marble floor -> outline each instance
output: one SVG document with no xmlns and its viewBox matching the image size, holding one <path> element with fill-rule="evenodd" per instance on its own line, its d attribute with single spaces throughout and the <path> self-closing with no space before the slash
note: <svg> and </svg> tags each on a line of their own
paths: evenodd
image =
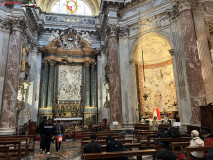
<svg viewBox="0 0 213 160">
<path fill-rule="evenodd" d="M 51 143 L 50 154 L 49 156 L 40 152 L 39 145 L 40 147 L 40 142 L 36 141 L 35 146 L 35 151 L 34 155 L 35 156 L 31 155 L 27 157 L 23 158 L 23 160 L 62 160 L 60 159 L 67 160 L 81 160 L 81 155 L 82 153 L 80 147 L 80 140 L 73 141 L 72 139 L 68 139 L 62 143 L 61 148 L 58 153 L 59 154 L 56 154 L 55 149 L 55 144 Z M 143 160 L 152 160 L 152 158 L 148 156 L 143 156 Z M 137 158 L 135 157 L 131 157 L 130 160 L 134 160 Z"/>
</svg>

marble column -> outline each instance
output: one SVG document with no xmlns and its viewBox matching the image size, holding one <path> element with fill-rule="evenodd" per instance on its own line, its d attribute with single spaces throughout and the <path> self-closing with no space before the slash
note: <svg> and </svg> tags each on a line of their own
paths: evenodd
<svg viewBox="0 0 213 160">
<path fill-rule="evenodd" d="M 197 41 L 198 51 L 201 64 L 201 71 L 204 83 L 206 98 L 207 104 L 211 103 L 213 100 L 213 80 L 212 82 L 213 76 L 213 72 L 211 64 L 211 55 L 209 51 L 208 40 L 208 36 L 206 31 L 206 27 L 203 13 L 199 9 L 199 5 L 193 13 L 193 15 L 195 26 Z"/>
<path fill-rule="evenodd" d="M 44 61 L 43 64 L 44 65 L 42 78 L 42 82 L 41 97 L 41 104 L 40 108 L 46 108 L 47 106 L 47 96 L 48 82 L 48 71 L 49 73 L 48 68 L 48 62 L 46 61 Z"/>
<path fill-rule="evenodd" d="M 95 73 L 95 63 L 91 63 L 91 104 L 90 102 L 91 107 L 96 107 L 96 88 Z"/>
<path fill-rule="evenodd" d="M 90 71 L 89 73 L 90 66 L 90 62 L 85 62 L 85 107 L 90 107 Z"/>
<path fill-rule="evenodd" d="M 54 66 L 56 62 L 57 61 L 51 60 L 49 64 L 50 64 L 49 73 L 48 88 L 48 93 L 47 100 L 48 98 L 47 103 L 47 108 L 52 108 L 53 106 L 53 102 L 54 88 L 54 74 L 55 66 Z"/>
<path fill-rule="evenodd" d="M 117 26 L 115 25 L 110 25 L 107 27 L 108 45 L 108 55 L 109 73 L 109 84 L 110 102 L 110 118 L 111 128 L 120 128 L 121 126 L 121 106 L 120 97 L 121 99 L 120 90 L 120 82 L 119 73 L 118 54 L 118 50 L 117 31 Z M 113 125 L 114 122 L 114 124 L 118 123 L 118 125 Z"/>
<path fill-rule="evenodd" d="M 0 120 L 1 118 L 1 114 L 2 102 L 4 89 L 5 77 L 7 64 L 8 50 L 9 41 L 10 31 L 11 26 L 9 20 L 2 20 L 4 19 L 0 20 L 0 51 L 0 82 Z"/>
<path fill-rule="evenodd" d="M 16 122 L 17 103 L 17 99 L 19 83 L 20 64 L 20 60 L 22 51 L 22 33 L 25 27 L 24 17 L 19 17 L 11 19 L 12 23 L 12 31 L 10 41 L 9 56 L 8 54 L 7 69 L 5 83 L 4 89 L 3 104 L 1 119 L 0 126 L 0 135 L 10 135 L 15 134 L 16 130 L 15 126 Z"/>
<path fill-rule="evenodd" d="M 180 16 L 181 28 L 181 32 L 183 43 L 183 55 L 185 59 L 185 63 L 187 79 L 187 86 L 189 94 L 190 102 L 192 113 L 192 123 L 193 125 L 200 126 L 200 111 L 199 106 L 207 104 L 206 103 L 205 92 L 204 85 L 201 73 L 201 65 L 199 60 L 197 47 L 196 40 L 194 24 L 191 9 L 191 5 L 189 0 L 180 0 L 179 7 Z"/>
</svg>

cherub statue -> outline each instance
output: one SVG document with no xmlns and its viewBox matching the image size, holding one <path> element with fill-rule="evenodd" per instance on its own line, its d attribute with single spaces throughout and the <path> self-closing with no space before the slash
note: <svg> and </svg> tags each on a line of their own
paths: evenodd
<svg viewBox="0 0 213 160">
<path fill-rule="evenodd" d="M 60 35 L 59 34 L 59 30 L 54 31 L 53 29 L 51 37 L 49 38 L 48 42 L 50 42 L 54 39 L 56 38 L 59 39 Z"/>
</svg>

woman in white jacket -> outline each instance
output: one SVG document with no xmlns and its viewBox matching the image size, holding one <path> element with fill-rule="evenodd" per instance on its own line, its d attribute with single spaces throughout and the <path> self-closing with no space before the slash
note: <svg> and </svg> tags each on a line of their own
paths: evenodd
<svg viewBox="0 0 213 160">
<path fill-rule="evenodd" d="M 191 130 L 191 134 L 192 140 L 191 138 L 190 143 L 189 147 L 204 146 L 204 142 L 199 136 L 199 132 L 197 130 L 193 130 L 192 132 Z M 193 151 L 192 153 L 191 151 L 191 156 L 197 158 L 203 158 L 204 156 L 204 152 L 202 151 Z"/>
</svg>

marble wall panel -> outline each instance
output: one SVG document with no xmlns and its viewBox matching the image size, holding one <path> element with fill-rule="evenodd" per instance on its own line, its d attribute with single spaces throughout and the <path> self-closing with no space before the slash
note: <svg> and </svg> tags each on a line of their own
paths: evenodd
<svg viewBox="0 0 213 160">
<path fill-rule="evenodd" d="M 2 31 L 0 28 L 0 55 L 1 59 L 0 57 L 0 116 L 1 114 L 2 101 L 3 91 L 4 87 L 5 75 L 7 64 L 8 49 L 9 39 L 9 32 Z"/>
</svg>

